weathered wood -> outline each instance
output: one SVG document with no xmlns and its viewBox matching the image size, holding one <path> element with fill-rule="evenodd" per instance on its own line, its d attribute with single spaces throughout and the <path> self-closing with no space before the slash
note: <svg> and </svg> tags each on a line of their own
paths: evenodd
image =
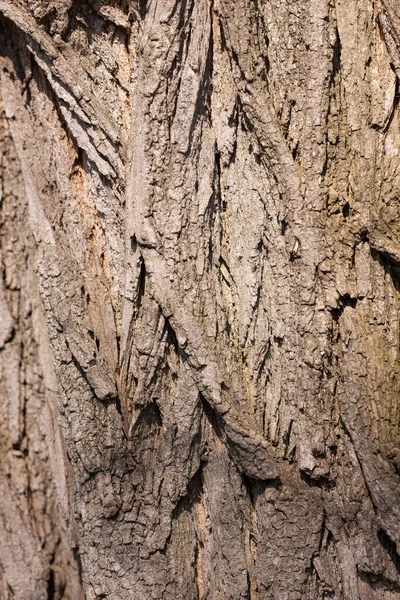
<svg viewBox="0 0 400 600">
<path fill-rule="evenodd" d="M 0 598 L 14 599 L 215 600 L 393 600 L 399 597 L 400 491 L 399 399 L 400 139 L 398 80 L 400 65 L 400 14 L 394 0 L 185 0 L 117 1 L 0 1 L 1 182 L 0 249 L 1 464 L 0 469 Z"/>
</svg>

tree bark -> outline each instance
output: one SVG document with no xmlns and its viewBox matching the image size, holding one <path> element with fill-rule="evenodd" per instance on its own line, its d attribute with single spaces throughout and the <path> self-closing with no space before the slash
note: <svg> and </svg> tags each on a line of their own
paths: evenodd
<svg viewBox="0 0 400 600">
<path fill-rule="evenodd" d="M 0 0 L 1 121 L 0 316 L 1 397 L 0 428 L 0 598 L 8 599 L 213 600 L 394 600 L 400 597 L 399 317 L 400 313 L 400 119 L 398 80 L 400 73 L 400 12 L 395 0 L 146 0 L 120 0 Z"/>
</svg>

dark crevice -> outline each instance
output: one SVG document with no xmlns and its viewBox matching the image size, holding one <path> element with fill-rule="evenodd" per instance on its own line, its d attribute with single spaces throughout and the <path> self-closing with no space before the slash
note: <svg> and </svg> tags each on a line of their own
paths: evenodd
<svg viewBox="0 0 400 600">
<path fill-rule="evenodd" d="M 41 18 L 38 21 L 43 28 L 46 32 L 48 34 L 50 34 L 51 26 L 54 20 L 57 16 L 57 11 L 55 7 L 53 7 L 52 9 Z"/>
<path fill-rule="evenodd" d="M 263 357 L 260 363 L 257 367 L 256 376 L 256 380 L 258 381 L 260 379 L 266 365 L 268 359 L 270 358 L 271 354 L 271 344 L 269 340 L 268 340 L 262 352 L 263 352 Z M 261 288 L 259 287 L 257 292 L 258 296 L 257 298 L 258 302 L 261 294 Z"/>
<path fill-rule="evenodd" d="M 316 476 L 311 473 L 308 473 L 302 470 L 300 472 L 300 478 L 310 487 L 317 487 L 321 489 L 325 489 L 328 490 L 333 489 L 336 485 L 335 481 L 331 480 L 326 476 Z"/>
<path fill-rule="evenodd" d="M 117 355 L 118 361 L 119 361 L 121 354 L 121 336 L 117 334 L 116 337 Z M 119 374 L 119 367 L 117 364 L 117 368 Z"/>
<path fill-rule="evenodd" d="M 214 191 L 219 202 L 220 207 L 222 210 L 226 210 L 226 205 L 222 202 L 221 185 L 221 155 L 216 145 L 215 150 L 214 157 L 215 161 L 214 178 L 213 183 Z"/>
<path fill-rule="evenodd" d="M 243 130 L 250 133 L 254 133 L 258 144 L 261 149 L 262 145 L 258 137 L 255 133 L 255 129 L 253 124 L 249 117 L 248 118 L 247 114 L 239 97 L 238 96 L 239 108 L 240 106 L 241 121 L 241 125 Z M 254 152 L 254 147 L 253 150 Z"/>
<path fill-rule="evenodd" d="M 85 371 L 70 349 L 67 341 L 65 339 L 67 347 L 69 350 L 71 355 L 72 361 L 74 365 L 78 371 L 89 387 L 91 392 L 93 396 L 97 398 L 97 395 L 94 389 L 89 382 Z"/>
<path fill-rule="evenodd" d="M 332 532 L 328 529 L 327 524 L 327 516 L 325 510 L 323 512 L 323 519 L 321 527 L 321 533 L 318 551 L 320 554 L 323 550 L 325 552 L 327 551 L 329 546 L 333 540 L 333 536 Z M 325 544 L 324 542 L 325 539 Z"/>
<path fill-rule="evenodd" d="M 346 219 L 349 217 L 350 211 L 350 206 L 349 202 L 347 202 L 343 205 L 342 209 L 342 213 L 344 218 Z"/>
<path fill-rule="evenodd" d="M 383 529 L 379 529 L 378 534 L 378 538 L 383 548 L 389 555 L 398 573 L 400 574 L 400 557 L 396 549 L 396 544 L 389 537 Z M 397 588 L 400 589 L 400 587 Z"/>
<path fill-rule="evenodd" d="M 252 507 L 255 508 L 254 482 L 249 477 L 249 476 L 244 473 L 241 474 L 243 484 L 247 492 L 247 494 L 250 500 Z"/>
<path fill-rule="evenodd" d="M 139 0 L 139 14 L 142 20 L 144 20 L 146 15 L 147 9 L 147 0 Z"/>
<path fill-rule="evenodd" d="M 142 300 L 145 294 L 146 276 L 146 267 L 143 258 L 141 259 L 140 270 L 137 285 L 136 311 L 137 309 L 138 311 L 142 303 Z"/>
<path fill-rule="evenodd" d="M 214 249 L 213 246 L 213 238 L 212 231 L 215 224 L 217 213 L 217 208 L 220 213 L 226 208 L 222 205 L 221 186 L 220 180 L 221 174 L 220 154 L 215 143 L 214 154 L 214 169 L 212 185 L 213 190 L 206 209 L 206 214 L 208 218 L 210 233 L 209 238 L 208 264 L 211 271 L 213 264 Z M 222 230 L 220 233 L 221 240 L 223 235 Z"/>
<path fill-rule="evenodd" d="M 162 416 L 159 407 L 154 401 L 144 406 L 141 412 L 136 421 L 134 429 L 131 436 L 133 439 L 133 432 L 137 431 L 139 435 L 138 437 L 147 437 L 151 431 L 153 426 L 155 426 L 159 429 L 161 429 L 163 425 Z"/>
<path fill-rule="evenodd" d="M 337 307 L 331 310 L 332 317 L 336 323 L 338 323 L 343 312 L 346 307 L 355 308 L 358 302 L 358 298 L 352 298 L 349 294 L 345 294 L 340 296 L 338 302 Z"/>
<path fill-rule="evenodd" d="M 296 162 L 297 157 L 299 153 L 299 141 L 297 141 L 295 146 L 291 149 L 292 157 L 293 157 L 293 161 Z M 326 168 L 325 166 L 324 164 L 324 168 Z"/>
<path fill-rule="evenodd" d="M 400 263 L 395 259 L 397 258 L 390 255 L 390 254 L 376 249 L 371 247 L 371 256 L 373 260 L 378 260 L 383 267 L 387 275 L 389 275 L 397 292 L 400 292 Z"/>
<path fill-rule="evenodd" d="M 72 173 L 77 170 L 80 169 L 85 170 L 84 164 L 85 158 L 84 154 L 81 147 L 78 146 L 74 140 L 73 139 L 74 144 L 76 147 L 76 156 L 73 163 L 71 170 Z"/>
<path fill-rule="evenodd" d="M 24 389 L 21 399 L 22 408 L 21 409 L 21 418 L 22 428 L 19 439 L 19 450 L 21 447 L 21 443 L 27 436 L 27 402 L 28 400 L 26 396 L 26 392 Z M 23 340 L 21 340 L 20 344 L 19 367 L 20 369 L 23 365 L 24 351 L 25 346 Z"/>
<path fill-rule="evenodd" d="M 186 500 L 191 505 L 195 502 L 200 502 L 203 491 L 203 472 L 204 462 L 201 462 L 197 470 L 190 480 L 187 486 L 186 494 L 182 500 Z"/>
<path fill-rule="evenodd" d="M 294 108 L 296 105 L 296 100 L 292 98 L 289 102 L 289 106 L 288 113 L 286 121 L 286 124 L 284 125 L 285 135 L 286 140 L 289 134 L 290 126 L 290 125 L 292 118 L 292 112 Z M 294 153 L 294 147 L 292 150 L 292 156 Z M 298 140 L 297 145 L 299 142 Z"/>
<path fill-rule="evenodd" d="M 168 347 L 172 347 L 175 351 L 176 355 L 179 356 L 182 352 L 185 353 L 181 349 L 178 342 L 176 334 L 168 319 L 166 317 L 165 321 L 165 325 L 167 332 L 167 337 Z"/>
<path fill-rule="evenodd" d="M 4 72 L 8 73 L 11 80 L 15 80 L 15 76 L 19 79 L 23 89 L 23 83 L 28 79 L 26 70 L 27 54 L 25 47 L 26 43 L 24 35 L 13 21 L 1 14 L 0 17 L 0 37 L 1 41 L 0 46 L 0 56 L 8 57 L 12 60 L 15 71 L 15 75 L 12 71 L 10 71 L 5 67 L 3 67 Z M 29 55 L 29 63 L 32 67 L 32 59 Z"/>
<path fill-rule="evenodd" d="M 54 567 L 53 569 L 54 557 L 55 559 L 54 554 L 53 554 L 50 561 L 49 576 L 47 586 L 47 600 L 55 600 L 56 598 L 55 594 L 56 590 L 55 586 Z"/>
<path fill-rule="evenodd" d="M 290 443 L 290 441 L 293 425 L 293 419 L 291 419 L 286 433 L 283 439 L 283 442 L 285 446 L 284 458 L 290 462 L 292 462 L 294 457 L 293 456 L 293 452 L 291 452 L 288 456 L 288 451 Z"/>
<path fill-rule="evenodd" d="M 224 425 L 222 420 L 216 412 L 212 408 L 203 395 L 200 393 L 199 397 L 202 404 L 203 409 L 207 419 L 209 422 L 213 430 L 221 441 L 224 441 Z"/>
<path fill-rule="evenodd" d="M 229 157 L 228 167 L 234 163 L 236 158 L 237 148 L 237 133 L 239 122 L 239 111 L 238 102 L 236 101 L 234 108 L 230 116 L 228 121 L 228 125 L 235 130 L 235 135 L 233 147 Z"/>
<path fill-rule="evenodd" d="M 250 575 L 248 569 L 246 574 L 247 576 L 247 591 L 246 600 L 250 600 L 252 596 L 252 587 Z"/>
<path fill-rule="evenodd" d="M 340 65 L 342 49 L 338 28 L 336 28 L 336 32 L 335 41 L 333 48 L 332 61 L 332 69 L 331 74 L 330 83 L 329 87 L 331 88 L 334 84 L 335 78 L 339 74 L 340 70 Z"/>
<path fill-rule="evenodd" d="M 368 584 L 374 591 L 379 593 L 379 597 L 383 597 L 386 591 L 393 592 L 400 592 L 400 586 L 398 582 L 392 581 L 383 575 L 376 575 L 372 573 L 363 571 L 359 568 L 357 569 L 360 580 Z"/>
</svg>

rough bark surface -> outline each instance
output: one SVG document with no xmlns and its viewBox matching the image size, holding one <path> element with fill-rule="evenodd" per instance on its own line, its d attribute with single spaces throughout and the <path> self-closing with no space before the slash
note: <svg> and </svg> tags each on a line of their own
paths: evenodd
<svg viewBox="0 0 400 600">
<path fill-rule="evenodd" d="M 0 597 L 5 600 L 79 599 L 140 600 L 394 600 L 400 597 L 400 460 L 399 427 L 400 395 L 399 327 L 400 307 L 400 118 L 398 78 L 400 74 L 400 11 L 396 0 L 115 0 L 0 0 L 1 185 L 0 248 L 0 393 Z"/>
</svg>

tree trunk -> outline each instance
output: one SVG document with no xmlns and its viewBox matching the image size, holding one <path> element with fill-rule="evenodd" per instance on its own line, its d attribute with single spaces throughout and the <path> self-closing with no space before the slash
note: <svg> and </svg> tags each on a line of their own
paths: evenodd
<svg viewBox="0 0 400 600">
<path fill-rule="evenodd" d="M 400 13 L 396 0 L 88 0 L 1 0 L 0 5 L 1 120 L 0 319 L 1 392 L 0 435 L 0 597 L 5 600 L 79 599 L 140 600 L 394 600 L 400 597 L 400 447 L 399 443 L 400 379 L 399 341 L 400 293 L 400 115 L 397 78 L 400 74 Z"/>
</svg>

